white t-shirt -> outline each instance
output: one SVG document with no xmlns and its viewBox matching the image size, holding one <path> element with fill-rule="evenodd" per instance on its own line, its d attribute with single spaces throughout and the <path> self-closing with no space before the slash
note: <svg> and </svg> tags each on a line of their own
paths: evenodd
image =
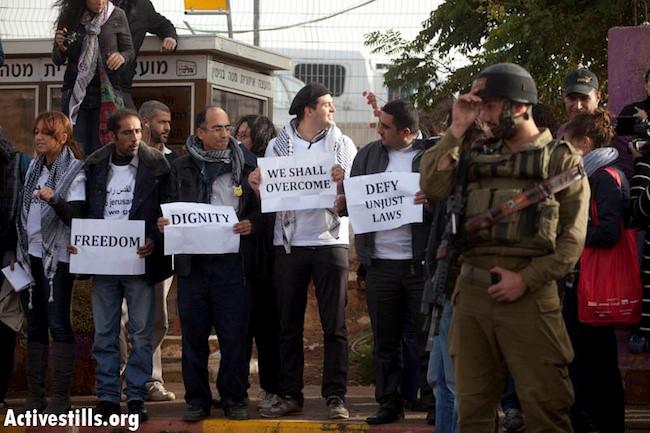
<svg viewBox="0 0 650 433">
<path fill-rule="evenodd" d="M 132 162 L 126 165 L 116 165 L 112 163 L 110 165 L 109 179 L 107 183 L 107 189 L 105 206 L 104 211 L 104 219 L 115 219 L 128 220 L 133 200 L 137 170 L 137 166 Z"/>
<path fill-rule="evenodd" d="M 412 233 L 410 223 L 397 228 L 383 231 L 375 232 L 375 245 L 373 258 L 395 260 L 409 260 L 413 258 L 412 253 Z M 411 173 L 413 160 L 418 151 L 410 147 L 406 149 L 389 151 L 389 161 L 386 172 L 406 172 Z"/>
<path fill-rule="evenodd" d="M 291 243 L 292 246 L 316 246 L 349 245 L 349 222 L 347 217 L 341 217 L 340 222 L 339 235 L 338 239 L 333 237 L 328 231 L 327 216 L 327 209 L 315 209 L 313 210 L 299 210 L 295 211 L 296 216 L 295 231 Z M 310 149 L 310 143 L 302 139 L 296 133 L 296 137 L 292 141 L 294 148 L 294 155 L 303 154 L 310 151 L 317 152 L 326 152 L 325 143 L 324 138 L 312 144 Z M 274 246 L 283 246 L 282 225 L 281 217 L 278 211 L 276 218 L 274 229 Z M 272 151 L 275 138 L 269 144 L 266 150 L 265 157 L 271 157 L 276 156 Z"/>
<path fill-rule="evenodd" d="M 26 228 L 28 239 L 28 253 L 35 257 L 42 258 L 43 244 L 41 229 L 41 206 L 50 206 L 46 202 L 33 198 L 31 202 L 27 220 L 27 224 Z M 73 180 L 64 200 L 68 202 L 77 201 L 86 201 L 85 188 L 85 184 L 86 178 L 83 169 Z M 35 189 L 31 192 L 32 196 L 37 191 L 44 187 L 50 174 L 50 170 L 45 166 L 43 166 Z M 69 263 L 69 254 L 66 249 L 59 248 L 58 261 Z"/>
<path fill-rule="evenodd" d="M 212 185 L 212 192 L 210 198 L 210 204 L 221 206 L 232 206 L 237 213 L 239 210 L 239 197 L 235 196 L 234 186 L 232 180 L 232 173 L 227 173 L 221 175 L 216 178 Z"/>
</svg>

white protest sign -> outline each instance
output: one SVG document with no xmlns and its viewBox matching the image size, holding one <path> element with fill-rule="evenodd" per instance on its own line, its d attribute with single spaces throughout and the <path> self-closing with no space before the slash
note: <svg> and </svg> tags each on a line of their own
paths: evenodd
<svg viewBox="0 0 650 433">
<path fill-rule="evenodd" d="M 183 254 L 216 254 L 235 253 L 239 252 L 240 236 L 234 232 L 233 227 L 239 221 L 233 206 L 216 206 L 208 204 L 189 202 L 175 202 L 161 205 L 163 216 L 169 220 L 170 224 L 165 227 L 164 234 L 165 245 L 164 250 L 164 255 Z"/>
<path fill-rule="evenodd" d="M 359 234 L 393 229 L 411 223 L 423 222 L 423 206 L 414 204 L 415 194 L 420 190 L 419 185 L 420 173 L 385 172 L 376 174 L 352 177 L 344 180 L 347 208 L 354 233 Z"/>
<path fill-rule="evenodd" d="M 279 211 L 309 209 L 332 208 L 336 197 L 336 185 L 331 179 L 331 170 L 335 162 L 334 154 L 319 152 L 308 152 L 303 154 L 285 157 L 279 157 L 259 158 L 257 161 L 261 171 L 261 183 L 260 190 L 262 206 L 262 212 L 266 213 Z"/>
<path fill-rule="evenodd" d="M 27 273 L 19 262 L 16 263 L 12 271 L 10 265 L 2 269 L 2 272 L 9 283 L 13 288 L 15 292 L 19 292 L 23 290 L 33 283 L 33 279 L 30 274 Z"/>
<path fill-rule="evenodd" d="M 71 226 L 71 244 L 77 248 L 77 254 L 70 254 L 70 272 L 81 274 L 108 275 L 141 275 L 145 273 L 145 259 L 137 254 L 137 249 L 145 244 L 145 222 L 140 220 L 74 219 Z"/>
</svg>

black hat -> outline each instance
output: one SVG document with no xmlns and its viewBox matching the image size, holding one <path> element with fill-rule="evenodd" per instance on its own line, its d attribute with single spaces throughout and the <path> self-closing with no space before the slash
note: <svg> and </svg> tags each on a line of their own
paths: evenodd
<svg viewBox="0 0 650 433">
<path fill-rule="evenodd" d="M 331 94 L 330 90 L 321 84 L 316 82 L 313 82 L 306 85 L 298 91 L 293 100 L 289 109 L 289 115 L 296 115 L 302 112 L 305 107 L 313 103 L 320 97 L 324 95 Z"/>
<path fill-rule="evenodd" d="M 490 66 L 483 70 L 479 75 L 477 81 L 483 81 L 482 85 L 483 87 L 479 94 L 480 98 L 485 98 L 496 97 L 509 99 L 511 101 L 526 104 L 536 104 L 538 101 L 537 88 L 534 80 L 528 71 L 519 65 L 511 63 L 499 63 Z"/>
<path fill-rule="evenodd" d="M 586 68 L 580 68 L 567 76 L 564 85 L 564 95 L 568 95 L 572 93 L 576 93 L 586 95 L 590 94 L 592 90 L 598 91 L 599 86 L 597 76 L 590 70 Z"/>
</svg>

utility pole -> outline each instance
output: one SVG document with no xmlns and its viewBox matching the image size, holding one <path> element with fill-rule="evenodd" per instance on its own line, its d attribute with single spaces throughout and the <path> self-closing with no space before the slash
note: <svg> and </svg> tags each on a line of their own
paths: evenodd
<svg viewBox="0 0 650 433">
<path fill-rule="evenodd" d="M 259 18 L 260 11 L 259 4 L 259 0 L 253 0 L 253 8 L 254 18 L 253 22 L 254 38 L 253 44 L 256 46 L 260 46 L 259 23 Z"/>
</svg>

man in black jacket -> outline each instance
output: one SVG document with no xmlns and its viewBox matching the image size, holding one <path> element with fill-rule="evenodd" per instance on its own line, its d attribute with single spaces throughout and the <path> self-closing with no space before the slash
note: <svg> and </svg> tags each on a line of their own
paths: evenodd
<svg viewBox="0 0 650 433">
<path fill-rule="evenodd" d="M 399 387 L 402 371 L 400 347 L 405 326 L 411 326 L 414 334 L 418 335 L 418 345 L 425 359 L 426 334 L 423 330 L 424 317 L 420 311 L 424 278 L 422 265 L 431 223 L 429 214 L 426 210 L 426 200 L 423 193 L 417 192 L 415 199 L 415 204 L 425 204 L 423 222 L 409 224 L 394 229 L 355 235 L 355 243 L 359 260 L 367 269 L 366 281 L 369 313 L 374 337 L 374 359 L 376 371 L 376 385 L 375 396 L 381 407 L 376 415 L 367 418 L 368 424 L 382 424 L 396 421 L 403 417 L 403 405 Z M 386 172 L 418 172 L 420 160 L 429 142 L 416 139 L 418 128 L 418 113 L 410 102 L 402 100 L 388 102 L 381 110 L 378 125 L 381 140 L 370 143 L 359 151 L 352 164 L 351 177 Z"/>
<path fill-rule="evenodd" d="M 208 377 L 209 335 L 214 327 L 216 331 L 221 353 L 221 358 L 217 381 L 217 388 L 221 397 L 225 415 L 231 419 L 240 420 L 248 418 L 246 395 L 248 372 L 247 347 L 250 307 L 250 292 L 245 288 L 241 253 L 223 254 L 178 255 L 173 258 L 178 279 L 178 308 L 181 321 L 182 343 L 182 370 L 186 401 L 188 405 L 183 417 L 187 421 L 199 421 L 209 416 L 212 400 Z M 222 206 L 232 206 L 237 214 L 240 222 L 234 225 L 234 232 L 244 237 L 250 235 L 260 216 L 259 202 L 245 179 L 254 168 L 248 164 L 239 143 L 230 136 L 230 122 L 227 113 L 218 106 L 209 106 L 196 117 L 196 134 L 189 137 L 186 143 L 188 155 L 178 158 L 172 166 L 172 184 L 170 201 L 205 203 Z M 170 221 L 162 217 L 158 223 L 162 231 Z"/>
<path fill-rule="evenodd" d="M 120 81 L 121 88 L 124 93 L 124 101 L 127 107 L 132 108 L 136 108 L 131 95 L 132 82 L 135 74 L 138 54 L 147 33 L 153 34 L 157 36 L 161 39 L 161 47 L 160 51 L 164 53 L 172 52 L 176 49 L 178 37 L 174 25 L 165 17 L 156 11 L 150 0 L 113 0 L 113 3 L 125 11 L 132 36 L 133 46 L 135 53 L 135 60 L 124 67 L 121 72 Z"/>
<path fill-rule="evenodd" d="M 166 278 L 171 274 L 162 254 L 161 237 L 156 225 L 161 214 L 160 203 L 168 194 L 170 168 L 164 156 L 141 141 L 141 122 L 137 112 L 130 110 L 118 110 L 110 117 L 107 125 L 114 141 L 91 154 L 86 161 L 86 191 L 89 218 L 100 219 L 145 220 L 146 243 L 138 249 L 138 254 L 145 259 L 145 274 L 133 276 L 96 275 L 93 282 L 92 301 L 95 332 L 93 355 L 97 363 L 96 374 L 98 404 L 95 412 L 103 416 L 119 413 L 120 389 L 120 357 L 119 336 L 122 301 L 126 299 L 129 311 L 129 334 L 131 349 L 126 365 L 126 394 L 128 411 L 140 416 L 141 422 L 147 419 L 147 413 L 143 401 L 147 395 L 146 384 L 152 373 L 152 344 L 154 301 L 154 284 Z"/>
</svg>

